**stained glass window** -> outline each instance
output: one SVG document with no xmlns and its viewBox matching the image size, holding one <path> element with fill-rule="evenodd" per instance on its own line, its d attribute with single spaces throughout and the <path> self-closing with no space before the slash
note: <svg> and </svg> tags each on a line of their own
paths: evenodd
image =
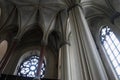
<svg viewBox="0 0 120 80">
<path fill-rule="evenodd" d="M 111 62 L 116 73 L 120 80 L 120 43 L 116 36 L 115 35 L 108 26 L 104 26 L 106 27 L 103 27 L 100 34 L 101 38 L 101 42 L 104 47 L 105 50 L 110 60 L 110 62 Z"/>
<path fill-rule="evenodd" d="M 35 55 L 33 55 L 29 57 L 24 60 L 21 64 L 18 70 L 18 73 L 16 73 L 20 76 L 27 77 L 35 77 L 37 72 L 38 63 L 39 59 L 39 56 Z M 44 77 L 45 69 L 45 62 L 43 61 L 41 70 L 41 74 L 40 77 L 43 78 Z"/>
</svg>

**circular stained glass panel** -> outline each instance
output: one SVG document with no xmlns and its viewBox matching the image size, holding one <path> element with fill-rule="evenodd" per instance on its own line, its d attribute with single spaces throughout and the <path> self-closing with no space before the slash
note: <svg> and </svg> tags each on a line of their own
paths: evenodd
<svg viewBox="0 0 120 80">
<path fill-rule="evenodd" d="M 32 56 L 31 56 L 23 61 L 20 66 L 18 70 L 18 73 L 16 73 L 20 76 L 27 77 L 35 77 L 36 75 L 38 64 L 39 60 L 39 56 L 34 55 Z M 45 69 L 45 62 L 43 61 L 41 71 L 41 73 L 40 77 L 43 78 L 44 77 Z"/>
</svg>

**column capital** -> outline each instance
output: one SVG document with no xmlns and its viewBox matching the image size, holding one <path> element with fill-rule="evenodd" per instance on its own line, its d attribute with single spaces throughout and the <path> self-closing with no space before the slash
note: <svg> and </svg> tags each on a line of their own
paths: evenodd
<svg viewBox="0 0 120 80">
<path fill-rule="evenodd" d="M 75 4 L 69 7 L 68 8 L 67 10 L 68 12 L 72 10 L 73 8 L 78 7 L 82 8 L 81 4 L 79 3 L 75 3 Z"/>
</svg>

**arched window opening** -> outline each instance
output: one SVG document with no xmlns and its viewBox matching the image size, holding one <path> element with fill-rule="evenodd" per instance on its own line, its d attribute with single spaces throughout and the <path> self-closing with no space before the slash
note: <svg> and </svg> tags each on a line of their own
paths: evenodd
<svg viewBox="0 0 120 80">
<path fill-rule="evenodd" d="M 120 80 L 120 43 L 116 36 L 115 35 L 108 26 L 106 26 L 102 28 L 101 31 L 100 36 L 101 42 L 110 60 L 110 62 L 111 62 L 116 73 Z"/>
<path fill-rule="evenodd" d="M 7 50 L 8 46 L 8 42 L 5 40 L 3 40 L 0 44 L 0 61 L 1 61 Z"/>
<path fill-rule="evenodd" d="M 20 66 L 18 70 L 18 71 L 17 75 L 25 77 L 36 77 L 37 69 L 39 60 L 39 56 L 35 55 L 33 55 L 29 57 L 24 60 L 23 61 Z M 41 73 L 40 78 L 43 78 L 45 73 L 45 62 L 43 61 L 41 69 Z"/>
</svg>

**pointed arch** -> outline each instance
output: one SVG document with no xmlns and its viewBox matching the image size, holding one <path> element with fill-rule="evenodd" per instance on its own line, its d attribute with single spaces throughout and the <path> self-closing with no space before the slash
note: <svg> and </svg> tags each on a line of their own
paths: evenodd
<svg viewBox="0 0 120 80">
<path fill-rule="evenodd" d="M 49 34 L 48 39 L 48 45 L 52 50 L 56 52 L 57 51 L 58 53 L 58 49 L 59 49 L 62 42 L 62 36 L 60 32 L 58 31 L 53 31 Z"/>
<path fill-rule="evenodd" d="M 41 41 L 43 37 L 43 32 L 41 28 L 36 25 L 31 25 L 34 26 L 30 28 L 24 33 L 23 34 L 20 41 L 20 45 L 23 45 L 25 42 L 27 44 L 32 43 L 37 44 L 41 44 Z"/>
</svg>

